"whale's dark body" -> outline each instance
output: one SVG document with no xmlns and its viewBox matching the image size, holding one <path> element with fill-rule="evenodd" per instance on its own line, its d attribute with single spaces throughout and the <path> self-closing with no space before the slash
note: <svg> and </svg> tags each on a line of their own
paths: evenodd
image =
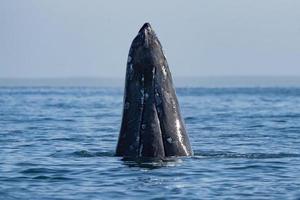
<svg viewBox="0 0 300 200">
<path fill-rule="evenodd" d="M 186 131 L 184 123 L 181 116 L 179 106 L 168 65 L 167 61 L 163 53 L 161 45 L 149 23 L 145 23 L 133 41 L 129 52 L 126 75 L 126 79 L 124 95 L 124 106 L 123 115 L 120 133 L 116 151 L 116 156 L 131 157 L 147 157 L 162 158 L 172 156 L 189 156 L 193 154 Z"/>
</svg>

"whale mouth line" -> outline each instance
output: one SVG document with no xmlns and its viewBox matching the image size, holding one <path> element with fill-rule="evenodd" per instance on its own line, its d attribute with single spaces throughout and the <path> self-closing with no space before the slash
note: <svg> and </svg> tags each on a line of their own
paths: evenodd
<svg viewBox="0 0 300 200">
<path fill-rule="evenodd" d="M 144 78 L 144 74 L 142 74 L 142 100 L 141 105 L 142 103 L 141 110 L 141 115 L 139 127 L 139 140 L 137 152 L 138 157 L 141 156 L 143 148 L 142 143 L 142 134 L 144 113 L 146 111 L 144 110 L 145 104 L 145 91 L 144 93 L 145 89 Z"/>
<path fill-rule="evenodd" d="M 162 128 L 162 122 L 161 117 L 158 112 L 158 107 L 159 103 L 157 101 L 156 96 L 159 96 L 159 94 L 156 90 L 156 76 L 157 76 L 155 68 L 155 66 L 152 71 L 152 77 L 151 92 L 152 92 L 154 96 L 151 98 L 153 98 L 155 113 L 157 114 L 159 125 L 159 129 L 161 133 L 162 146 L 164 151 L 163 152 L 163 156 L 162 154 L 161 158 L 167 158 L 166 151 L 164 136 L 164 132 Z M 144 82 L 145 72 L 146 74 L 145 69 L 142 73 L 142 90 L 144 91 L 142 97 L 141 115 L 141 118 L 139 128 L 140 126 L 139 133 L 139 140 L 137 157 L 142 157 L 142 155 L 143 145 L 141 140 L 142 138 L 142 132 L 144 128 L 143 125 L 144 125 L 143 121 L 145 113 L 145 102 L 148 98 L 145 97 L 146 86 L 145 86 Z"/>
</svg>

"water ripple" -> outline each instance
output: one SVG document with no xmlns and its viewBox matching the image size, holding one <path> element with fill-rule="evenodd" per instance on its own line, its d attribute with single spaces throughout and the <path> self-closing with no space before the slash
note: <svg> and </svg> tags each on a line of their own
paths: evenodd
<svg viewBox="0 0 300 200">
<path fill-rule="evenodd" d="M 299 125 L 300 111 L 300 88 L 178 88 L 178 98 L 195 155 L 187 158 L 172 158 L 165 160 L 141 159 L 133 160 L 114 156 L 121 121 L 123 94 L 123 88 L 69 87 L 8 87 L 0 89 L 0 199 L 43 199 L 47 200 L 78 199 L 226 199 L 299 199 L 300 178 L 300 129 Z"/>
<path fill-rule="evenodd" d="M 281 158 L 285 158 L 296 157 L 294 158 L 300 157 L 300 154 L 286 153 L 245 153 L 245 154 L 230 152 L 217 152 L 219 151 L 213 152 L 200 152 L 199 151 L 195 152 L 195 154 L 196 159 L 198 157 L 217 158 L 237 158 L 256 159 L 266 159 Z"/>
</svg>

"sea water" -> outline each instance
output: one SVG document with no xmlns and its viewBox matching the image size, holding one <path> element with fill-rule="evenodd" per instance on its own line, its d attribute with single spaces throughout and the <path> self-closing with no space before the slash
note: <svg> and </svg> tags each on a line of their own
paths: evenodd
<svg viewBox="0 0 300 200">
<path fill-rule="evenodd" d="M 300 199 L 300 88 L 261 88 L 257 87 L 247 88 L 176 88 L 182 112 L 195 156 L 175 159 L 165 162 L 138 162 L 125 160 L 114 156 L 121 121 L 123 93 L 123 88 L 95 87 L 0 87 L 0 199 L 8 200 L 15 199 L 76 199 L 80 200 L 105 199 L 270 199 Z"/>
</svg>

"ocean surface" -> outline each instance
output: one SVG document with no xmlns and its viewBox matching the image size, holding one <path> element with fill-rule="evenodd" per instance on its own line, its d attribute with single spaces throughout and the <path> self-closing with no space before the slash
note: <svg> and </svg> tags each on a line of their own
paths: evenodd
<svg viewBox="0 0 300 200">
<path fill-rule="evenodd" d="M 177 94 L 195 155 L 187 158 L 180 158 L 165 162 L 141 162 L 127 161 L 113 155 L 119 132 L 122 110 L 123 88 L 95 87 L 0 87 L 0 199 L 6 200 L 21 199 L 42 200 L 67 199 L 89 200 L 98 199 L 239 199 L 300 199 L 300 87 L 273 87 L 263 88 L 259 87 L 241 88 L 236 87 L 226 88 L 177 88 Z"/>
</svg>

